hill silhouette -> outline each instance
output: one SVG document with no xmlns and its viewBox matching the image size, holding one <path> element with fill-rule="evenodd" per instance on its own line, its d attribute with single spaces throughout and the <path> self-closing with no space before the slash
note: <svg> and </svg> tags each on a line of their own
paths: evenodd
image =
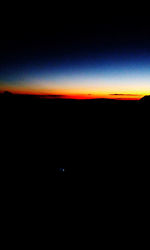
<svg viewBox="0 0 150 250">
<path fill-rule="evenodd" d="M 9 91 L 4 91 L 3 94 L 5 96 L 12 96 L 13 94 Z"/>
<path fill-rule="evenodd" d="M 146 95 L 148 96 L 145 96 L 139 100 L 143 103 L 150 104 L 150 95 Z"/>
</svg>

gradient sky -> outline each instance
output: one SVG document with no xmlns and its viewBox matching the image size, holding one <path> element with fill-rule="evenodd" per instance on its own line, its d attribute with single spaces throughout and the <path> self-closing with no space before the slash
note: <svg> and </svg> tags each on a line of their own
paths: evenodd
<svg viewBox="0 0 150 250">
<path fill-rule="evenodd" d="M 20 38 L 13 37 L 1 40 L 1 45 L 0 50 L 1 54 L 0 65 L 0 91 L 11 91 L 15 93 L 42 94 L 47 95 L 60 95 L 79 98 L 91 98 L 104 97 L 108 98 L 139 99 L 141 96 L 150 94 L 150 48 L 149 27 L 143 31 L 143 25 L 140 29 L 134 25 L 129 29 L 129 23 L 115 27 L 115 22 L 113 25 L 105 24 L 98 26 L 94 29 L 87 28 L 84 33 L 79 29 L 75 32 L 70 32 L 66 29 L 58 33 L 52 32 L 48 35 L 40 32 L 40 40 L 36 35 L 32 36 L 30 32 L 27 33 Z"/>
</svg>

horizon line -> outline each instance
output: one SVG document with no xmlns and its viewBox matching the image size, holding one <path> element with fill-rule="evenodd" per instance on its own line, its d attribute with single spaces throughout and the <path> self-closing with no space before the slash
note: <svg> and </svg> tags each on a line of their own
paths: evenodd
<svg viewBox="0 0 150 250">
<path fill-rule="evenodd" d="M 127 94 L 115 94 L 107 94 L 107 97 L 101 96 L 97 96 L 97 97 L 92 94 L 78 94 L 70 95 L 72 94 L 67 95 L 57 94 L 46 94 L 36 93 L 16 92 L 9 91 L 5 90 L 7 91 L 0 91 L 0 94 L 16 95 L 27 96 L 35 96 L 43 98 L 52 99 L 63 99 L 70 100 L 68 99 L 77 100 L 96 100 L 100 99 L 113 100 L 139 100 L 145 96 L 147 95 L 143 95 Z M 113 95 L 116 98 L 112 98 Z M 108 97 L 112 96 L 111 97 L 111 98 Z"/>
</svg>

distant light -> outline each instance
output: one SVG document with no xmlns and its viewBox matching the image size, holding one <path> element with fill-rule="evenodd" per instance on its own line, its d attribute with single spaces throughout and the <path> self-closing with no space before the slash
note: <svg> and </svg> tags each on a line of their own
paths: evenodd
<svg viewBox="0 0 150 250">
<path fill-rule="evenodd" d="M 58 171 L 61 172 L 65 172 L 65 169 L 63 168 L 58 168 Z"/>
</svg>

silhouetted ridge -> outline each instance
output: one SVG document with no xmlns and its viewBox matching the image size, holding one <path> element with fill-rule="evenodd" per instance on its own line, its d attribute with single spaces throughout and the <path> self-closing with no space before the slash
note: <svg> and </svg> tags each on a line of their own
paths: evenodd
<svg viewBox="0 0 150 250">
<path fill-rule="evenodd" d="M 139 100 L 141 101 L 139 102 L 150 104 L 150 95 L 146 96 L 145 96 Z"/>
<path fill-rule="evenodd" d="M 4 91 L 3 94 L 3 95 L 8 96 L 12 96 L 13 94 L 12 93 L 8 91 Z"/>
</svg>

